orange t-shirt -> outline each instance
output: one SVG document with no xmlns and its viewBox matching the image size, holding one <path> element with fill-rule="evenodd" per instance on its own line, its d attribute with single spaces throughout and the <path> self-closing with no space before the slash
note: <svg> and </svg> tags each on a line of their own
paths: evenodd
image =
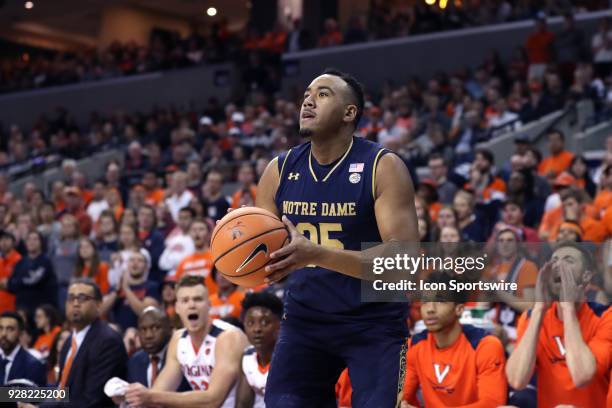
<svg viewBox="0 0 612 408">
<path fill-rule="evenodd" d="M 506 360 L 503 346 L 500 340 L 482 330 L 469 325 L 464 325 L 462 333 L 450 347 L 439 349 L 432 334 L 425 331 L 412 337 L 406 360 L 406 372 L 403 399 L 412 405 L 419 406 L 416 396 L 417 390 L 420 386 L 425 404 L 427 408 L 444 408 L 454 406 L 464 406 L 488 408 L 505 404 L 507 396 L 507 383 L 504 372 Z"/>
<path fill-rule="evenodd" d="M 443 208 L 443 205 L 439 202 L 433 202 L 429 207 L 429 213 L 430 219 L 434 222 L 436 222 L 438 218 L 439 211 Z"/>
<path fill-rule="evenodd" d="M 55 326 L 47 333 L 41 334 L 37 339 L 33 347 L 33 348 L 37 350 L 43 354 L 45 354 L 49 352 L 52 346 L 52 344 L 56 336 L 61 330 L 61 326 Z"/>
<path fill-rule="evenodd" d="M 574 157 L 574 154 L 568 151 L 564 151 L 554 156 L 549 156 L 542 160 L 538 167 L 538 174 L 542 176 L 546 177 L 549 172 L 552 171 L 556 177 L 558 175 L 562 172 L 568 170 Z"/>
<path fill-rule="evenodd" d="M 211 306 L 209 315 L 213 320 L 230 316 L 240 319 L 242 310 L 241 303 L 245 296 L 245 294 L 238 290 L 236 290 L 227 297 L 220 297 L 218 292 L 210 296 L 210 302 Z"/>
<path fill-rule="evenodd" d="M 525 288 L 535 287 L 538 271 L 537 265 L 533 262 L 523 258 L 519 262 L 516 266 L 513 275 L 515 276 L 509 276 L 513 271 L 514 262 L 501 262 L 491 265 L 485 272 L 485 276 L 499 280 L 503 280 L 507 282 L 513 282 L 517 283 L 517 287 L 516 296 L 521 297 Z"/>
<path fill-rule="evenodd" d="M 589 241 L 597 243 L 603 242 L 606 238 L 610 231 L 607 227 L 612 221 L 612 214 L 608 217 L 607 222 L 605 216 L 601 222 L 585 214 L 587 210 L 583 207 L 583 214 L 584 214 L 580 220 L 579 224 L 583 232 L 582 237 L 582 241 Z M 563 207 L 557 207 L 557 208 L 550 210 L 545 213 L 539 228 L 539 233 L 547 232 L 548 236 L 547 240 L 550 242 L 555 242 L 557 237 L 559 228 L 563 222 Z"/>
<path fill-rule="evenodd" d="M 147 204 L 155 206 L 164 200 L 164 195 L 165 197 L 164 190 L 162 189 L 154 189 L 156 190 L 146 192 L 145 201 Z"/>
<path fill-rule="evenodd" d="M 0 280 L 6 279 L 9 280 L 13 272 L 14 266 L 21 260 L 22 256 L 14 249 L 5 257 L 0 258 Z M 15 295 L 14 295 L 6 290 L 0 290 L 0 313 L 7 311 L 15 311 Z"/>
<path fill-rule="evenodd" d="M 216 294 L 218 290 L 218 286 L 212 276 L 211 272 L 213 268 L 213 261 L 212 256 L 209 250 L 206 250 L 202 252 L 197 252 L 184 258 L 177 267 L 175 276 L 177 281 L 185 274 L 202 276 L 208 289 L 209 295 Z"/>
<path fill-rule="evenodd" d="M 101 293 L 104 294 L 108 293 L 109 287 L 108 275 L 109 269 L 109 265 L 104 262 L 100 262 L 98 266 L 98 272 L 93 278 L 93 279 L 100 289 Z M 79 277 L 89 277 L 89 266 L 85 265 L 81 274 Z"/>
<path fill-rule="evenodd" d="M 577 315 L 583 339 L 596 359 L 596 373 L 589 384 L 580 388 L 575 387 L 568 369 L 565 357 L 563 322 L 557 317 L 557 310 L 558 304 L 556 301 L 546 312 L 543 318 L 539 334 L 536 351 L 536 362 L 535 373 L 537 377 L 538 408 L 552 408 L 560 404 L 566 404 L 584 407 L 604 407 L 608 386 L 608 376 L 612 357 L 610 351 L 612 347 L 612 313 L 610 307 L 591 303 L 585 303 L 578 309 Z M 528 327 L 529 312 L 524 312 L 519 320 L 517 331 L 518 343 Z"/>
<path fill-rule="evenodd" d="M 596 215 L 597 219 L 601 218 L 603 213 L 607 208 L 612 206 L 612 191 L 608 190 L 603 190 L 598 193 L 595 198 L 593 205 L 595 207 Z"/>
<path fill-rule="evenodd" d="M 339 408 L 350 408 L 352 405 L 352 387 L 349 376 L 348 369 L 347 367 L 341 374 L 336 384 L 335 389 L 337 403 Z"/>
<path fill-rule="evenodd" d="M 241 189 L 232 195 L 231 208 L 235 209 L 240 207 L 240 202 L 242 198 L 243 194 L 243 190 Z M 253 201 L 255 201 L 256 195 L 256 187 L 253 186 L 249 188 Z"/>
<path fill-rule="evenodd" d="M 498 177 L 494 177 L 490 184 L 486 186 L 482 192 L 482 197 L 485 202 L 488 202 L 492 200 L 504 200 L 506 191 L 506 184 L 502 179 Z M 471 183 L 465 183 L 464 188 L 468 189 L 472 189 Z"/>
</svg>

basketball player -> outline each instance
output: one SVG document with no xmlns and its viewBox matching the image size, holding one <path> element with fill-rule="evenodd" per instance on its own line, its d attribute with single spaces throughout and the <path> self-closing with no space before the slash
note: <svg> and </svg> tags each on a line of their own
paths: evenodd
<svg viewBox="0 0 612 408">
<path fill-rule="evenodd" d="M 242 359 L 242 373 L 237 392 L 237 401 L 236 408 L 265 408 L 264 397 L 269 366 L 277 339 L 283 310 L 283 305 L 281 300 L 273 294 L 264 292 L 258 292 L 247 295 L 242 303 L 245 331 L 251 345 L 246 348 Z"/>
<path fill-rule="evenodd" d="M 181 278 L 176 287 L 176 310 L 185 328 L 175 332 L 170 342 L 164 367 L 150 390 L 138 383 L 130 384 L 126 393 L 126 399 L 130 406 L 142 406 L 155 405 L 184 408 L 188 406 L 234 408 L 235 402 L 235 386 L 240 374 L 241 361 L 243 352 L 248 343 L 244 333 L 230 324 L 217 320 L 208 319 L 209 308 L 207 291 L 201 276 L 187 275 Z M 178 387 L 183 377 L 190 383 L 193 391 L 180 393 L 174 392 Z"/>
<path fill-rule="evenodd" d="M 352 406 L 358 408 L 394 407 L 400 404 L 402 386 L 400 361 L 404 356 L 407 332 L 406 322 L 407 306 L 400 303 L 365 303 L 361 301 L 361 246 L 363 242 L 417 241 L 418 232 L 412 183 L 407 168 L 401 159 L 379 145 L 353 135 L 363 112 L 364 99 L 362 87 L 354 78 L 341 72 L 328 70 L 311 82 L 305 92 L 300 114 L 300 134 L 311 140 L 275 158 L 262 175 L 257 192 L 256 205 L 281 216 L 291 235 L 291 243 L 270 255 L 275 263 L 268 265 L 269 282 L 275 282 L 289 275 L 284 314 L 279 337 L 272 360 L 265 396 L 266 408 L 316 407 L 336 407 L 335 385 L 340 373 L 348 366 L 353 389 Z"/>
</svg>

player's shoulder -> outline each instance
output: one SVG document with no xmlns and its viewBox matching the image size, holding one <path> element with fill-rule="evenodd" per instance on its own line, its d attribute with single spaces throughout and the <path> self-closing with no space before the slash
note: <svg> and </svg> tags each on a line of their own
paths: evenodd
<svg viewBox="0 0 612 408">
<path fill-rule="evenodd" d="M 483 329 L 471 325 L 462 325 L 463 334 L 473 350 L 476 351 L 483 347 L 490 346 L 501 346 L 501 342 L 497 337 Z"/>
<path fill-rule="evenodd" d="M 183 328 L 177 330 L 173 333 L 172 340 L 177 341 L 183 338 L 188 338 L 189 335 L 187 329 Z"/>
<path fill-rule="evenodd" d="M 255 353 L 256 355 L 256 350 L 254 346 L 250 345 L 248 345 L 248 346 L 244 348 L 243 355 L 243 357 L 249 357 L 254 355 Z"/>
</svg>

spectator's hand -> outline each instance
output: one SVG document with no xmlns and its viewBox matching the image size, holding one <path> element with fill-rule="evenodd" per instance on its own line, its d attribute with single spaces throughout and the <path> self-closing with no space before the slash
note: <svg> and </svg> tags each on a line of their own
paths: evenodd
<svg viewBox="0 0 612 408">
<path fill-rule="evenodd" d="M 278 282 L 290 273 L 305 266 L 316 263 L 316 249 L 317 245 L 302 235 L 285 215 L 282 219 L 290 234 L 290 241 L 287 245 L 272 253 L 270 256 L 275 262 L 267 266 L 266 270 L 269 274 L 266 279 L 266 283 L 270 284 Z"/>
<path fill-rule="evenodd" d="M 116 252 L 111 255 L 111 261 L 113 264 L 117 264 L 121 263 L 121 256 L 119 252 Z"/>
<path fill-rule="evenodd" d="M 141 347 L 139 338 L 138 333 L 136 329 L 131 327 L 126 330 L 124 337 L 124 345 L 129 355 L 130 355 Z"/>
<path fill-rule="evenodd" d="M 534 307 L 543 306 L 543 310 L 547 310 L 550 305 L 552 301 L 549 290 L 550 281 L 550 277 L 552 272 L 552 261 L 548 260 L 539 271 L 537 277 L 535 291 L 535 303 Z"/>
<path fill-rule="evenodd" d="M 574 303 L 582 298 L 583 285 L 577 283 L 573 274 L 566 263 L 562 261 L 559 261 L 557 266 L 561 280 L 560 301 L 560 305 L 561 309 L 570 308 L 574 311 Z"/>
<path fill-rule="evenodd" d="M 135 407 L 140 407 L 149 405 L 151 403 L 149 390 L 140 383 L 134 383 L 129 385 L 128 385 L 125 396 L 125 398 L 129 405 Z"/>
</svg>

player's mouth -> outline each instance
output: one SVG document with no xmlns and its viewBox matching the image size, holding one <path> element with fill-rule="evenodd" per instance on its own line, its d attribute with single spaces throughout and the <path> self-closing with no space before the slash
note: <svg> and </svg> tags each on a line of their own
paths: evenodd
<svg viewBox="0 0 612 408">
<path fill-rule="evenodd" d="M 258 345 L 262 343 L 263 341 L 263 337 L 261 336 L 254 336 L 252 340 L 253 345 Z"/>
<path fill-rule="evenodd" d="M 427 325 L 434 325 L 438 323 L 438 320 L 436 319 L 424 319 L 424 323 Z"/>
<path fill-rule="evenodd" d="M 316 117 L 316 115 L 314 112 L 310 111 L 303 111 L 301 117 L 301 119 L 305 120 L 312 119 Z"/>
<path fill-rule="evenodd" d="M 199 315 L 196 313 L 189 313 L 187 317 L 190 322 L 194 323 L 198 321 Z"/>
</svg>

